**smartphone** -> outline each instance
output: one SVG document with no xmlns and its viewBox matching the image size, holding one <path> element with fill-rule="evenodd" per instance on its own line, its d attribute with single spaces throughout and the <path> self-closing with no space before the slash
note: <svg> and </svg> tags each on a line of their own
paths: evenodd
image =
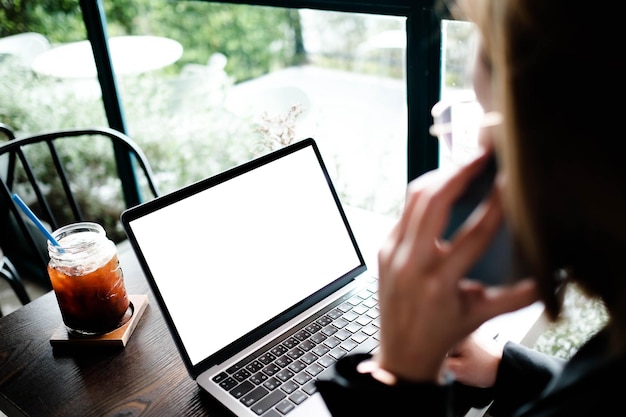
<svg viewBox="0 0 626 417">
<path fill-rule="evenodd" d="M 509 228 L 504 221 L 490 244 L 479 260 L 466 274 L 466 278 L 475 280 L 487 285 L 497 285 L 512 281 L 522 276 L 519 260 L 515 257 L 513 241 Z M 464 192 L 454 203 L 443 237 L 448 240 L 465 221 L 478 205 L 490 192 L 494 183 L 497 171 L 497 161 L 493 154 L 485 167 L 470 183 Z"/>
</svg>

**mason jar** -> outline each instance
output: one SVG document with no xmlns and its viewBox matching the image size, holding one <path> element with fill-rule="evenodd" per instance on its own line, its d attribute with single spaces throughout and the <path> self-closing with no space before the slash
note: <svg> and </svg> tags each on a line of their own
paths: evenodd
<svg viewBox="0 0 626 417">
<path fill-rule="evenodd" d="M 64 226 L 51 233 L 57 242 L 48 241 L 49 264 L 47 269 L 58 303 L 64 323 L 70 332 L 79 335 L 95 335 L 107 333 L 120 327 L 130 319 L 132 310 L 125 286 L 123 273 L 119 263 L 116 246 L 108 237 L 100 224 L 89 222 L 80 222 Z"/>
</svg>

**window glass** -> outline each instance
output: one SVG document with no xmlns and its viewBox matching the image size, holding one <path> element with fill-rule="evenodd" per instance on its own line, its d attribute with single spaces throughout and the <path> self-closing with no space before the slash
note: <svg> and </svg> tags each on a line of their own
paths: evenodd
<svg viewBox="0 0 626 417">
<path fill-rule="evenodd" d="M 389 214 L 397 213 L 403 200 L 406 183 L 406 142 L 407 134 L 406 81 L 404 76 L 406 39 L 405 18 L 325 11 L 300 10 L 244 5 L 216 4 L 202 2 L 176 3 L 176 16 L 155 1 L 149 13 L 143 14 L 145 33 L 156 32 L 176 40 L 184 47 L 183 54 L 168 72 L 156 71 L 122 79 L 121 87 L 129 131 L 157 153 L 169 154 L 176 150 L 176 157 L 159 157 L 161 173 L 167 173 L 168 187 L 174 188 L 212 174 L 298 139 L 313 137 L 318 143 L 335 184 L 345 204 Z M 161 14 L 155 13 L 159 6 L 168 12 Z"/>
<path fill-rule="evenodd" d="M 302 138 L 314 137 L 319 145 L 334 182 L 344 203 L 385 214 L 397 214 L 403 202 L 407 175 L 407 107 L 405 69 L 406 17 L 389 16 L 191 1 L 146 0 L 129 2 L 103 2 L 111 51 L 127 132 L 147 153 L 163 192 L 170 191 L 248 160 L 277 147 Z M 39 32 L 46 42 L 27 59 L 7 51 L 0 56 L 1 96 L 15 98 L 7 102 L 0 118 L 23 134 L 63 128 L 108 125 L 80 7 L 72 10 L 34 10 L 20 32 Z"/>
</svg>

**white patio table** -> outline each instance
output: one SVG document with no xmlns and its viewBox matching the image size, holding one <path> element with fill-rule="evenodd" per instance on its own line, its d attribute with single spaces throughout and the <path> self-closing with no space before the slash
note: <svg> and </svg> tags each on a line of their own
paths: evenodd
<svg viewBox="0 0 626 417">
<path fill-rule="evenodd" d="M 109 48 L 113 67 L 116 75 L 134 75 L 162 68 L 174 63 L 182 56 L 183 48 L 178 41 L 164 37 L 150 36 L 120 36 L 108 38 Z M 97 74 L 91 43 L 87 40 L 68 43 L 53 48 L 37 56 L 32 63 L 32 70 L 39 74 L 59 78 L 69 79 L 84 78 L 95 78 Z"/>
</svg>

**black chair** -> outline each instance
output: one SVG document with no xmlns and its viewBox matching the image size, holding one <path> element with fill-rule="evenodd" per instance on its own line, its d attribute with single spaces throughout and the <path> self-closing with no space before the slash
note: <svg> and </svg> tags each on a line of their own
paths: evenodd
<svg viewBox="0 0 626 417">
<path fill-rule="evenodd" d="M 92 221 L 102 225 L 110 239 L 117 243 L 127 238 L 119 221 L 120 213 L 125 209 L 158 196 L 159 193 L 149 161 L 139 146 L 125 134 L 109 128 L 79 129 L 46 133 L 28 137 L 16 138 L 9 126 L 0 124 L 0 132 L 9 137 L 8 141 L 0 144 L 0 175 L 2 182 L 0 193 L 0 245 L 23 279 L 31 279 L 46 288 L 51 288 L 47 272 L 48 255 L 47 250 L 47 240 L 43 234 L 22 212 L 12 199 L 13 192 L 18 194 L 51 232 L 66 224 L 82 221 Z"/>
<path fill-rule="evenodd" d="M 30 302 L 31 298 L 27 291 L 23 281 L 20 275 L 13 264 L 8 257 L 4 255 L 2 248 L 0 246 L 0 277 L 9 283 L 19 301 L 24 305 Z M 7 125 L 0 122 L 0 132 L 9 140 L 15 139 L 15 135 L 12 129 Z M 0 307 L 0 317 L 4 316 Z"/>
<path fill-rule="evenodd" d="M 11 261 L 4 254 L 1 247 L 0 249 L 0 276 L 7 281 L 12 288 L 19 301 L 24 305 L 30 302 L 31 298 L 28 293 L 19 273 L 17 271 Z M 0 308 L 0 317 L 4 316 L 2 311 Z"/>
</svg>

